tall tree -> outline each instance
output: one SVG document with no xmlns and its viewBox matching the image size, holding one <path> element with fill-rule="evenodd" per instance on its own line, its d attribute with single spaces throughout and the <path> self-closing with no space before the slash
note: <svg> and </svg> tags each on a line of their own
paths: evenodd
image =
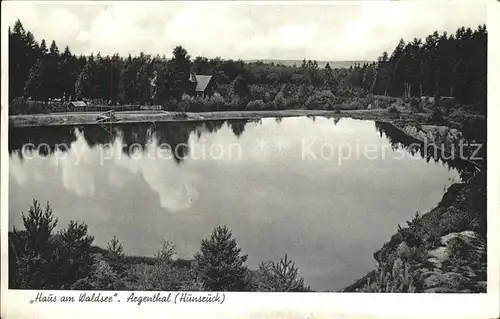
<svg viewBox="0 0 500 319">
<path fill-rule="evenodd" d="M 173 58 L 169 61 L 168 65 L 170 72 L 171 76 L 170 83 L 170 90 L 174 97 L 179 98 L 181 97 L 183 92 L 189 91 L 190 87 L 193 85 L 189 80 L 190 77 L 191 63 L 190 57 L 185 49 L 181 46 L 176 46 L 173 51 Z"/>
<path fill-rule="evenodd" d="M 226 227 L 219 227 L 214 229 L 209 239 L 202 240 L 201 245 L 201 252 L 196 254 L 195 258 L 197 265 L 197 269 L 203 283 L 204 289 L 212 291 L 242 291 L 246 289 L 248 283 L 246 279 L 248 269 L 244 264 L 249 256 L 241 254 L 241 248 L 238 248 L 236 240 L 232 236 L 231 231 Z"/>
</svg>

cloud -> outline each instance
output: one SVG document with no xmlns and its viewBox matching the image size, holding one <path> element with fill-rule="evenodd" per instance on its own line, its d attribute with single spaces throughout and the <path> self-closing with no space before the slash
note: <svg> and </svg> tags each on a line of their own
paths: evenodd
<svg viewBox="0 0 500 319">
<path fill-rule="evenodd" d="M 71 145 L 69 151 L 64 153 L 60 150 L 56 150 L 49 160 L 54 165 L 61 171 L 62 182 L 65 188 L 79 196 L 90 196 L 94 194 L 96 189 L 95 182 L 95 167 L 100 154 L 95 150 L 90 149 L 83 135 L 80 131 L 76 131 L 75 134 L 77 138 Z"/>
<path fill-rule="evenodd" d="M 134 54 L 141 52 L 170 55 L 172 48 L 179 44 L 184 45 L 192 56 L 201 55 L 210 57 L 221 56 L 227 58 L 258 59 L 300 59 L 335 60 L 376 59 L 384 50 L 391 51 L 401 37 L 410 40 L 414 37 L 424 37 L 435 30 L 453 32 L 462 25 L 474 27 L 486 22 L 486 11 L 482 2 L 461 3 L 440 2 L 402 1 L 378 2 L 372 3 L 355 4 L 335 3 L 307 4 L 290 3 L 286 5 L 226 2 L 208 3 L 197 2 L 191 3 L 150 2 L 142 3 L 117 3 L 110 5 L 35 5 L 16 2 L 8 5 L 10 24 L 18 17 L 24 22 L 27 29 L 32 29 L 37 37 L 45 37 L 48 41 L 55 39 L 59 46 L 69 45 L 73 52 L 87 54 L 98 51 L 102 54 L 120 53 L 121 55 Z"/>
<path fill-rule="evenodd" d="M 122 142 L 118 138 L 113 145 L 113 155 L 109 163 L 110 171 L 109 180 L 111 184 L 121 184 L 126 182 L 125 179 L 117 177 L 117 171 L 128 172 L 141 175 L 152 190 L 158 194 L 161 206 L 171 212 L 183 211 L 191 207 L 198 197 L 197 184 L 200 178 L 194 173 L 184 169 L 175 163 L 169 154 L 158 155 L 158 142 L 154 139 L 148 143 L 142 152 L 133 154 L 129 157 L 121 154 Z"/>
</svg>

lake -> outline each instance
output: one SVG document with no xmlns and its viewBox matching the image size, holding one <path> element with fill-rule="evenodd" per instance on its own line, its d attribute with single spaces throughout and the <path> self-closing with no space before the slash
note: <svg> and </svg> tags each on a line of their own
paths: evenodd
<svg viewBox="0 0 500 319">
<path fill-rule="evenodd" d="M 257 121 L 244 120 L 171 123 L 157 123 L 44 127 L 36 128 L 11 128 L 9 134 L 10 172 L 9 207 L 9 227 L 22 227 L 21 212 L 27 212 L 33 198 L 50 203 L 63 228 L 71 220 L 86 221 L 96 244 L 102 247 L 115 235 L 123 242 L 125 252 L 130 255 L 153 256 L 161 247 L 162 239 L 173 241 L 181 258 L 191 258 L 199 249 L 201 239 L 208 237 L 215 226 L 226 225 L 231 229 L 243 252 L 249 255 L 247 265 L 254 269 L 261 261 L 278 260 L 286 254 L 294 261 L 306 283 L 316 290 L 340 290 L 375 267 L 373 255 L 396 231 L 398 224 L 405 225 L 417 212 L 425 213 L 437 205 L 448 186 L 460 180 L 461 167 L 423 153 L 423 148 L 412 145 L 389 124 L 372 121 L 318 117 L 295 117 L 291 118 L 268 118 Z"/>
</svg>

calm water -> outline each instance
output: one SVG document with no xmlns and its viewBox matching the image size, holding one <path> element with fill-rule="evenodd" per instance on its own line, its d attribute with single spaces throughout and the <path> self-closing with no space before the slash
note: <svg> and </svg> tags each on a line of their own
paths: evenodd
<svg viewBox="0 0 500 319">
<path fill-rule="evenodd" d="M 104 247 L 114 234 L 123 241 L 126 253 L 134 255 L 153 255 L 160 248 L 162 239 L 170 240 L 176 244 L 179 257 L 189 258 L 198 251 L 201 239 L 206 238 L 217 225 L 228 225 L 245 253 L 249 254 L 248 266 L 255 267 L 264 260 L 279 260 L 285 253 L 296 262 L 301 274 L 312 288 L 320 290 L 333 290 L 345 287 L 374 267 L 373 253 L 396 232 L 398 223 L 403 224 L 418 211 L 426 212 L 439 202 L 447 186 L 461 179 L 455 165 L 422 155 L 421 149 L 408 148 L 408 143 L 389 125 L 362 120 L 296 117 L 248 122 L 244 121 L 115 125 L 111 127 L 96 126 L 28 128 L 10 129 L 10 226 L 22 226 L 20 212 L 27 211 L 33 198 L 43 202 L 49 200 L 63 227 L 71 220 L 86 221 L 96 244 Z M 21 153 L 22 144 L 33 143 L 34 149 Z M 168 147 L 178 152 L 173 157 Z M 368 146 L 372 151 L 364 152 Z"/>
</svg>

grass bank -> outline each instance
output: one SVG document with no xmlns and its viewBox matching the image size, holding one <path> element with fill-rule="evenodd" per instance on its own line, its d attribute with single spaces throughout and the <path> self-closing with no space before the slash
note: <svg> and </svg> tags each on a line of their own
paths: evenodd
<svg viewBox="0 0 500 319">
<path fill-rule="evenodd" d="M 408 119 L 421 120 L 426 114 L 414 114 L 410 113 L 392 114 L 386 109 L 360 110 L 344 110 L 340 111 L 330 110 L 314 110 L 293 109 L 289 110 L 237 111 L 203 112 L 202 113 L 186 112 L 148 111 L 135 111 L 117 112 L 115 113 L 119 123 L 162 122 L 196 121 L 205 120 L 222 120 L 241 119 L 254 120 L 263 118 L 276 117 L 315 116 L 336 117 L 349 117 L 357 119 L 376 120 L 387 120 L 396 119 L 402 116 Z M 63 125 L 72 125 L 95 124 L 99 113 L 95 112 L 67 113 L 31 114 L 9 116 L 9 124 L 14 127 L 40 126 Z"/>
</svg>

